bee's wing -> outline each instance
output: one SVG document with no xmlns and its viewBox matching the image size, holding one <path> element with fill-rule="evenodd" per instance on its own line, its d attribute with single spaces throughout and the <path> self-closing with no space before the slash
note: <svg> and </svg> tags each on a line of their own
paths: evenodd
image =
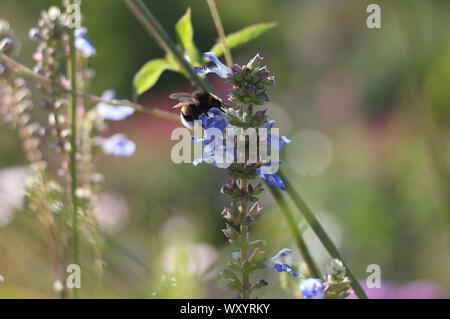
<svg viewBox="0 0 450 319">
<path fill-rule="evenodd" d="M 185 102 L 189 102 L 195 100 L 194 96 L 190 93 L 178 92 L 179 93 L 174 93 L 169 95 L 169 99 L 170 97 L 171 99 Z"/>
<path fill-rule="evenodd" d="M 177 104 L 172 107 L 173 109 L 183 107 L 181 106 L 188 104 L 185 102 L 181 102 Z"/>
<path fill-rule="evenodd" d="M 174 108 L 179 108 L 183 106 L 184 105 L 191 103 L 198 103 L 197 99 L 191 94 L 193 93 L 185 93 L 181 92 L 179 93 L 174 93 L 170 95 L 169 94 L 169 98 L 176 100 L 177 100 L 181 103 L 179 103 L 172 107 Z"/>
</svg>

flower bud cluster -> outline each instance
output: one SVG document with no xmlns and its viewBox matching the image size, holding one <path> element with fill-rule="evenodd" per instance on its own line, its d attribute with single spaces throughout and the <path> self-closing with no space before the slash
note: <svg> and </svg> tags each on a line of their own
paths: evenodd
<svg viewBox="0 0 450 319">
<path fill-rule="evenodd" d="M 254 106 L 262 105 L 270 99 L 266 88 L 275 84 L 274 78 L 265 66 L 261 66 L 262 57 L 258 54 L 245 65 L 240 66 L 236 64 L 230 68 L 222 63 L 215 55 L 207 51 L 204 55 L 213 62 L 216 66 L 195 67 L 195 71 L 200 74 L 214 73 L 228 81 L 233 86 L 228 99 L 235 104 L 231 107 L 224 107 L 225 117 L 220 109 L 210 109 L 207 114 L 200 117 L 202 124 L 206 131 L 206 136 L 193 142 L 202 142 L 203 156 L 195 161 L 194 165 L 201 163 L 209 163 L 217 167 L 227 169 L 231 178 L 229 182 L 220 190 L 231 198 L 231 204 L 223 210 L 222 214 L 227 222 L 226 227 L 223 231 L 229 242 L 240 249 L 233 254 L 233 259 L 221 273 L 226 280 L 229 288 L 238 292 L 239 297 L 249 298 L 251 290 L 265 286 L 267 282 L 263 279 L 251 284 L 250 275 L 255 269 L 264 268 L 265 259 L 263 250 L 259 247 L 265 242 L 261 240 L 250 241 L 248 226 L 252 224 L 261 216 L 261 209 L 258 203 L 258 197 L 263 191 L 262 183 L 252 184 L 252 180 L 259 177 L 271 185 L 285 189 L 283 182 L 270 168 L 279 165 L 279 161 L 267 161 L 259 156 L 255 163 L 249 161 L 250 137 L 244 131 L 251 128 L 254 132 L 257 140 L 267 144 L 271 148 L 281 149 L 284 144 L 290 143 L 289 139 L 271 134 L 260 134 L 260 128 L 270 130 L 275 122 L 269 121 L 265 110 L 252 111 Z M 224 166 L 216 160 L 216 154 L 220 158 L 224 151 L 224 142 L 229 138 L 243 142 L 245 154 L 241 154 L 242 150 L 227 147 L 225 151 L 226 162 Z M 225 138 L 221 140 L 214 137 L 214 134 L 208 133 L 209 128 L 222 131 Z M 278 271 L 290 271 L 296 273 L 286 264 L 275 263 Z M 237 136 L 229 133 L 233 130 L 239 132 Z M 235 272 L 241 273 L 241 280 Z"/>
<path fill-rule="evenodd" d="M 229 98 L 235 105 L 246 106 L 261 105 L 269 100 L 269 96 L 266 87 L 275 85 L 275 80 L 273 76 L 270 76 L 270 72 L 268 71 L 266 66 L 261 66 L 262 57 L 258 54 L 245 65 L 241 66 L 235 64 L 231 67 L 232 73 L 229 77 L 229 81 L 234 86 Z"/>
<path fill-rule="evenodd" d="M 5 83 L 0 87 L 0 115 L 4 122 L 8 123 L 13 129 L 16 129 L 22 141 L 26 157 L 29 162 L 41 166 L 46 164 L 42 162 L 42 155 L 39 148 L 42 129 L 38 123 L 32 122 L 29 113 L 33 106 L 33 105 L 30 99 L 31 93 L 29 89 L 26 86 L 25 80 L 22 78 L 14 78 L 10 76 L 5 76 L 0 81 Z"/>
<path fill-rule="evenodd" d="M 346 275 L 346 271 L 344 266 L 342 262 L 338 259 L 333 259 L 330 264 L 328 268 L 328 273 L 326 276 L 327 281 L 325 283 L 325 290 L 326 298 L 335 299 L 344 299 L 350 295 L 350 280 Z"/>
<path fill-rule="evenodd" d="M 69 169 L 68 153 L 70 152 L 70 121 L 67 117 L 68 100 L 63 89 L 64 88 L 70 88 L 70 83 L 65 74 L 65 65 L 69 52 L 69 29 L 65 22 L 67 19 L 66 14 L 61 12 L 58 7 L 52 6 L 47 11 L 43 11 L 38 22 L 38 27 L 32 28 L 29 32 L 29 38 L 37 43 L 37 48 L 33 56 L 36 64 L 33 70 L 51 81 L 50 85 L 37 84 L 44 97 L 39 105 L 48 113 L 48 124 L 45 128 L 45 134 L 53 137 L 53 149 L 57 152 L 62 154 L 63 159 L 59 173 L 60 176 L 67 176 Z"/>
</svg>

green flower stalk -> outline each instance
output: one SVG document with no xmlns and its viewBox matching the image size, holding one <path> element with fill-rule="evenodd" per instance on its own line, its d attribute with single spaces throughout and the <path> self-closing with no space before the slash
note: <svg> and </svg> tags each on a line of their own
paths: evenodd
<svg viewBox="0 0 450 319">
<path fill-rule="evenodd" d="M 79 239 L 84 238 L 89 242 L 96 255 L 94 263 L 101 276 L 103 265 L 100 250 L 101 239 L 95 214 L 97 207 L 97 194 L 103 177 L 95 171 L 94 160 L 104 149 L 105 140 L 98 137 L 105 127 L 104 120 L 112 117 L 117 120 L 132 114 L 127 106 L 117 106 L 117 110 L 104 99 L 76 90 L 87 90 L 93 73 L 87 66 L 87 59 L 95 53 L 95 49 L 89 39 L 85 37 L 87 30 L 84 28 L 72 29 L 67 25 L 68 9 L 64 12 L 54 6 L 42 13 L 37 27 L 30 30 L 28 37 L 38 45 L 33 57 L 37 64 L 32 71 L 11 58 L 18 53 L 19 45 L 8 23 L 0 20 L 0 82 L 0 116 L 17 131 L 23 143 L 26 156 L 34 173 L 26 182 L 28 210 L 34 214 L 48 234 L 51 259 L 54 273 L 54 289 L 58 297 L 64 298 L 77 295 L 77 290 L 70 292 L 65 287 L 67 273 L 66 268 L 70 263 L 80 264 L 79 251 Z M 31 121 L 30 109 L 34 106 L 30 99 L 31 93 L 24 80 L 16 74 L 27 75 L 38 82 L 37 88 L 43 96 L 39 105 L 48 115 L 47 123 L 41 124 Z M 42 154 L 44 150 L 56 154 L 59 162 L 55 170 L 44 161 Z M 90 99 L 102 103 L 102 107 L 89 108 Z M 51 137 L 46 140 L 43 136 Z"/>
<path fill-rule="evenodd" d="M 22 141 L 24 151 L 33 175 L 26 181 L 27 199 L 27 207 L 36 217 L 48 235 L 49 248 L 54 276 L 54 283 L 63 283 L 64 277 L 61 260 L 66 240 L 58 235 L 58 222 L 55 218 L 55 214 L 64 215 L 63 209 L 64 205 L 61 200 L 62 190 L 58 183 L 49 178 L 46 171 L 47 163 L 43 160 L 40 148 L 43 129 L 39 123 L 31 121 L 30 110 L 34 107 L 30 98 L 32 93 L 27 87 L 24 79 L 15 75 L 6 64 L 1 63 L 0 82 L 1 82 L 0 97 L 1 104 L 0 113 L 4 121 L 17 131 Z M 7 22 L 0 20 L 0 33 L 1 53 L 14 55 L 19 53 L 18 42 L 15 38 Z M 59 297 L 65 297 L 65 290 L 63 285 L 61 289 L 55 291 Z"/>
<path fill-rule="evenodd" d="M 257 153 L 254 159 L 251 154 L 253 149 L 256 153 L 264 146 L 280 150 L 284 144 L 292 143 L 289 139 L 271 134 L 267 134 L 267 129 L 273 128 L 274 122 L 267 119 L 266 110 L 255 111 L 254 108 L 267 102 L 269 98 L 266 87 L 275 85 L 275 81 L 265 66 L 261 66 L 262 59 L 258 54 L 245 65 L 241 66 L 235 64 L 230 68 L 224 65 L 214 54 L 208 52 L 203 54 L 215 63 L 213 67 L 195 67 L 196 72 L 204 74 L 215 73 L 221 77 L 226 78 L 233 87 L 229 95 L 229 99 L 233 104 L 232 108 L 224 103 L 219 111 L 216 107 L 199 117 L 206 132 L 205 137 L 195 141 L 203 143 L 203 155 L 195 161 L 194 165 L 201 163 L 210 163 L 217 167 L 227 169 L 230 177 L 229 182 L 222 187 L 222 192 L 231 198 L 231 204 L 221 212 L 227 223 L 223 232 L 228 239 L 238 250 L 233 253 L 233 257 L 221 274 L 226 279 L 229 288 L 238 292 L 238 297 L 248 299 L 251 295 L 252 291 L 267 284 L 263 278 L 253 283 L 251 276 L 254 271 L 265 267 L 265 253 L 260 246 L 264 245 L 264 240 L 252 240 L 250 234 L 250 226 L 262 216 L 258 198 L 263 190 L 262 181 L 254 182 L 258 177 L 266 181 L 271 185 L 284 189 L 284 184 L 275 171 L 269 171 L 271 167 L 280 163 L 277 159 L 266 158 Z M 213 139 L 212 130 L 217 130 L 224 133 L 224 141 L 217 137 Z M 225 161 L 220 160 L 220 155 L 225 147 Z M 257 147 L 253 146 L 255 142 L 259 143 Z"/>
</svg>

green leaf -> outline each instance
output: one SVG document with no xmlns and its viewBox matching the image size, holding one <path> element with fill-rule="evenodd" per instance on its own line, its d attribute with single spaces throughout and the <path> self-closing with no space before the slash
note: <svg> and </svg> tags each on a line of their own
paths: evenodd
<svg viewBox="0 0 450 319">
<path fill-rule="evenodd" d="M 221 275 L 225 280 L 226 278 L 228 288 L 230 289 L 241 293 L 242 291 L 242 284 L 236 274 L 235 274 L 229 269 L 225 267 L 220 273 L 220 277 Z"/>
<path fill-rule="evenodd" d="M 141 68 L 136 74 L 133 80 L 133 84 L 136 91 L 139 95 L 143 93 L 155 85 L 158 80 L 160 76 L 165 70 L 174 68 L 173 66 L 164 59 L 155 59 L 151 60 L 142 66 Z"/>
<path fill-rule="evenodd" d="M 225 40 L 227 45 L 230 49 L 237 47 L 246 43 L 258 37 L 267 31 L 275 27 L 277 25 L 276 21 L 271 23 L 262 23 L 249 26 L 241 30 L 234 33 L 228 35 Z M 217 42 L 209 51 L 217 56 L 221 56 L 224 53 L 222 44 Z"/>
<path fill-rule="evenodd" d="M 183 50 L 183 54 L 189 58 L 191 65 L 199 65 L 199 53 L 197 49 L 193 40 L 194 32 L 191 20 L 191 10 L 189 7 L 186 12 L 180 19 L 175 26 L 177 39 Z"/>
</svg>

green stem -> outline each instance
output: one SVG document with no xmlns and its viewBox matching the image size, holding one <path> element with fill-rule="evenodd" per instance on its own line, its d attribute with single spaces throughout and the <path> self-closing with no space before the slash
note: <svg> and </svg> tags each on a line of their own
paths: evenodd
<svg viewBox="0 0 450 319">
<path fill-rule="evenodd" d="M 317 278 L 322 279 L 320 271 L 308 249 L 300 231 L 297 225 L 297 223 L 293 215 L 289 209 L 286 202 L 283 197 L 279 189 L 275 187 L 272 187 L 266 183 L 267 187 L 271 193 L 273 197 L 277 203 L 282 213 L 285 218 L 289 228 L 291 232 L 294 237 L 297 247 L 303 258 L 303 259 L 307 266 L 311 276 Z"/>
<path fill-rule="evenodd" d="M 71 195 L 73 212 L 72 220 L 73 242 L 73 256 L 75 264 L 80 265 L 79 258 L 79 248 L 78 225 L 78 202 L 76 193 L 77 187 L 77 161 L 76 157 L 77 153 L 77 116 L 76 112 L 77 106 L 77 94 L 75 93 L 77 89 L 76 74 L 76 53 L 74 44 L 75 40 L 74 33 L 75 30 L 70 30 L 70 67 L 69 71 L 70 73 L 72 94 L 71 95 L 71 146 L 70 159 L 71 163 L 70 167 L 71 175 Z M 77 288 L 74 288 L 74 298 L 78 297 Z"/>
<path fill-rule="evenodd" d="M 364 291 L 357 280 L 352 273 L 334 244 L 321 225 L 314 215 L 311 210 L 302 198 L 295 190 L 292 185 L 284 174 L 280 170 L 278 174 L 283 180 L 286 186 L 286 191 L 296 206 L 303 215 L 306 220 L 316 235 L 332 257 L 341 260 L 346 269 L 347 274 L 351 281 L 351 285 L 355 293 L 359 298 L 364 299 L 368 299 Z"/>
<path fill-rule="evenodd" d="M 209 83 L 200 78 L 194 71 L 194 70 L 190 64 L 183 56 L 169 36 L 145 4 L 140 0 L 125 0 L 126 4 L 136 17 L 161 47 L 165 51 L 171 53 L 183 69 L 195 83 L 195 84 L 203 90 L 209 92 L 215 92 Z"/>
<path fill-rule="evenodd" d="M 245 222 L 240 226 L 241 244 L 241 265 L 243 270 L 242 273 L 242 283 L 243 299 L 250 299 L 250 290 L 249 275 L 248 268 L 244 267 L 244 263 L 246 263 L 248 256 L 248 226 Z M 241 202 L 242 206 L 242 212 L 241 220 L 245 221 L 248 213 L 248 203 L 245 199 Z M 242 177 L 241 182 L 241 187 L 242 191 L 247 191 L 247 179 Z"/>
<path fill-rule="evenodd" d="M 116 99 L 110 100 L 106 100 L 94 95 L 79 91 L 69 89 L 59 84 L 57 84 L 48 78 L 36 73 L 29 68 L 0 52 L 0 60 L 4 62 L 8 67 L 12 71 L 18 74 L 20 74 L 36 81 L 45 84 L 53 85 L 66 92 L 71 94 L 75 93 L 76 95 L 90 100 L 98 103 L 103 102 L 112 105 L 125 105 L 130 106 L 134 108 L 138 111 L 149 113 L 163 118 L 179 122 L 179 115 L 159 109 L 154 107 L 149 106 L 145 106 L 135 103 L 128 101 Z"/>
<path fill-rule="evenodd" d="M 223 47 L 225 58 L 227 64 L 230 68 L 233 63 L 232 56 L 229 48 L 227 44 L 226 43 L 226 39 L 224 30 L 217 7 L 215 3 L 215 0 L 207 0 L 217 31 L 219 36 L 220 41 Z"/>
</svg>

